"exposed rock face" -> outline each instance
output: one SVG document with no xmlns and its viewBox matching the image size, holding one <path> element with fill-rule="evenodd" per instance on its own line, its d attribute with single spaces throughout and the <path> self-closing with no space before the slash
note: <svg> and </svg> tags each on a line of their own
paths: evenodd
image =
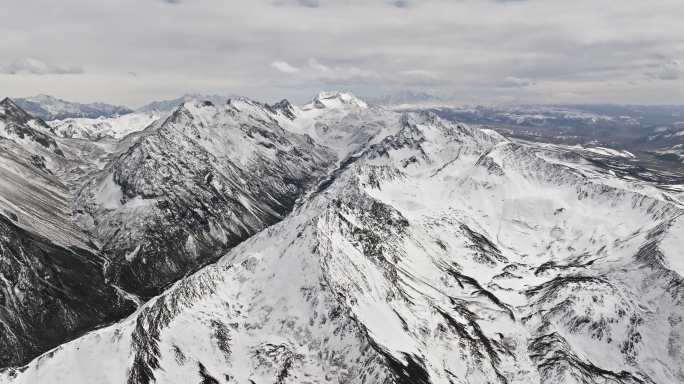
<svg viewBox="0 0 684 384">
<path fill-rule="evenodd" d="M 88 250 L 62 247 L 45 238 L 22 229 L 12 220 L 0 214 L 0 277 L 0 355 L 0 366 L 11 366 L 25 363 L 39 354 L 75 336 L 92 327 L 121 318 L 132 311 L 134 307 L 132 302 L 122 299 L 113 288 L 105 283 L 102 271 L 105 260 Z"/>
</svg>

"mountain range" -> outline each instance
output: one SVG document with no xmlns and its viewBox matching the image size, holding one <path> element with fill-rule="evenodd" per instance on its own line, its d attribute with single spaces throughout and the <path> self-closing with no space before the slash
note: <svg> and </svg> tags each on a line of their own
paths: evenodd
<svg viewBox="0 0 684 384">
<path fill-rule="evenodd" d="M 490 126 L 500 132 L 529 140 L 553 141 L 568 144 L 588 144 L 642 152 L 643 157 L 649 160 L 647 164 L 664 168 L 679 167 L 684 161 L 684 110 L 681 106 L 617 105 L 606 104 L 568 105 L 456 106 L 447 99 L 423 92 L 400 90 L 382 96 L 368 98 L 368 104 L 381 106 L 400 111 L 429 111 L 451 121 Z M 101 103 L 79 104 L 43 95 L 15 100 L 18 105 L 33 115 L 50 123 L 59 136 L 97 140 L 110 136 L 116 139 L 143 128 L 154 121 L 170 114 L 180 105 L 187 101 L 204 100 L 220 105 L 237 96 L 186 94 L 178 98 L 151 102 L 134 111 L 128 108 Z"/>
<path fill-rule="evenodd" d="M 0 103 L 0 253 L 0 383 L 512 383 L 679 383 L 684 381 L 684 262 L 684 187 L 623 170 L 630 152 L 510 138 L 490 128 L 462 124 L 425 110 L 397 111 L 369 103 L 345 92 L 323 92 L 302 106 L 283 100 L 272 105 L 238 97 L 222 100 L 184 99 L 174 109 L 155 108 L 124 116 L 100 117 L 100 125 L 48 122 L 7 98 Z"/>
<path fill-rule="evenodd" d="M 48 121 L 53 120 L 78 117 L 83 118 L 95 118 L 103 116 L 109 117 L 126 114 L 133 111 L 126 107 L 107 104 L 105 103 L 93 103 L 85 104 L 67 101 L 48 95 L 37 95 L 37 96 L 26 98 L 18 98 L 14 100 L 17 105 L 27 112 L 38 118 Z"/>
<path fill-rule="evenodd" d="M 651 164 L 657 164 L 665 168 L 680 168 L 684 161 L 684 107 L 679 106 L 615 105 L 598 105 L 532 105 L 510 106 L 437 106 L 405 105 L 397 107 L 403 110 L 425 110 L 433 112 L 446 119 L 474 124 L 490 126 L 500 132 L 529 140 L 546 141 L 570 144 L 587 144 L 600 145 L 641 152 L 649 158 Z"/>
</svg>

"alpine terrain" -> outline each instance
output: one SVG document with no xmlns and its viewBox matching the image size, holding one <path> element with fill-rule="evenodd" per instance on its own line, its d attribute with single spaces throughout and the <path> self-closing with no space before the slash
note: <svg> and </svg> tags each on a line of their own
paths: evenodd
<svg viewBox="0 0 684 384">
<path fill-rule="evenodd" d="M 271 105 L 237 97 L 221 102 L 184 97 L 170 113 L 155 107 L 125 115 L 44 122 L 5 98 L 0 112 L 0 383 L 203 383 L 392 383 L 405 384 L 528 383 L 665 384 L 684 383 L 684 195 L 682 186 L 661 184 L 618 170 L 622 154 L 605 151 L 600 162 L 581 147 L 510 139 L 492 130 L 446 120 L 431 112 L 397 112 L 364 102 L 347 92 L 323 92 L 303 106 L 285 100 Z"/>
</svg>

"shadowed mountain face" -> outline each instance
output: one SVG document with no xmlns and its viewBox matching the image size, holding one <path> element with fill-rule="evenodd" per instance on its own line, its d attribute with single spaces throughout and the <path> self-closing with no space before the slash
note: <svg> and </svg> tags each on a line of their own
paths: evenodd
<svg viewBox="0 0 684 384">
<path fill-rule="evenodd" d="M 3 277 L 0 287 L 0 326 L 2 336 L 0 340 L 0 366 L 9 366 L 21 364 L 94 326 L 118 319 L 132 311 L 134 307 L 132 302 L 122 299 L 112 287 L 106 284 L 102 272 L 105 260 L 91 251 L 77 248 L 65 248 L 45 238 L 20 228 L 12 219 L 0 215 L 0 247 L 2 251 L 2 262 L 0 266 L 0 273 Z"/>
<path fill-rule="evenodd" d="M 219 106 L 206 102 L 187 102 L 168 118 L 117 144 L 116 154 L 84 183 L 74 198 L 77 221 L 101 247 L 109 282 L 141 296 L 157 294 L 132 315 L 69 342 L 23 367 L 0 371 L 0 383 L 68 382 L 185 383 L 579 383 L 677 383 L 682 381 L 684 297 L 681 256 L 684 206 L 677 191 L 600 164 L 584 150 L 567 146 L 510 141 L 498 133 L 446 121 L 431 113 L 396 113 L 373 107 L 345 93 L 323 93 L 301 108 L 284 101 L 270 107 L 240 98 Z M 621 153 L 603 155 L 619 163 Z"/>
</svg>

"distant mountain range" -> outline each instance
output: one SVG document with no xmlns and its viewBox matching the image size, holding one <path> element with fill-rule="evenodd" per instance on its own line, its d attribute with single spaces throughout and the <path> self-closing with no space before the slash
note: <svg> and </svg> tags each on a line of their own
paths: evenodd
<svg viewBox="0 0 684 384">
<path fill-rule="evenodd" d="M 408 90 L 400 90 L 386 95 L 367 99 L 369 104 L 406 111 L 429 110 L 444 118 L 459 122 L 491 125 L 509 134 L 518 135 L 528 138 L 545 137 L 567 143 L 580 144 L 595 141 L 603 145 L 612 145 L 635 150 L 649 151 L 659 160 L 680 163 L 684 162 L 684 106 L 611 105 L 607 104 L 582 105 L 452 106 L 443 98 L 424 92 Z M 46 121 L 61 120 L 52 125 L 59 136 L 96 139 L 108 136 L 119 137 L 141 129 L 159 117 L 168 115 L 180 105 L 190 100 L 205 100 L 217 105 L 225 104 L 231 98 L 240 99 L 234 95 L 220 95 L 186 94 L 177 98 L 150 102 L 134 111 L 128 107 L 99 103 L 80 104 L 44 95 L 15 100 L 16 104 L 34 116 Z"/>
<path fill-rule="evenodd" d="M 597 143 L 634 150 L 650 152 L 659 159 L 680 164 L 684 161 L 684 106 L 600 105 L 532 105 L 510 106 L 424 106 L 416 104 L 399 106 L 399 110 L 410 111 L 428 110 L 446 119 L 471 124 L 487 125 L 506 134 L 533 140 L 559 142 L 571 144 Z"/>
<path fill-rule="evenodd" d="M 174 99 L 155 101 L 151 102 L 142 107 L 137 109 L 138 112 L 169 112 L 177 108 L 177 107 L 185 102 L 193 100 L 203 100 L 210 101 L 216 105 L 225 104 L 231 97 L 235 98 L 239 96 L 231 95 L 233 96 L 198 94 L 186 94 L 182 96 Z"/>
<path fill-rule="evenodd" d="M 408 90 L 400 90 L 382 96 L 365 98 L 367 101 L 372 104 L 387 106 L 393 106 L 417 104 L 444 102 L 443 98 L 424 92 Z"/>
<path fill-rule="evenodd" d="M 129 107 L 98 102 L 88 103 L 81 103 L 64 100 L 53 96 L 45 95 L 41 95 L 25 98 L 17 98 L 13 100 L 18 106 L 32 115 L 45 121 L 75 118 L 85 118 L 94 119 L 102 117 L 112 117 L 125 115 L 134 112 L 156 112 L 160 113 L 172 111 L 184 102 L 196 99 L 211 101 L 216 104 L 223 104 L 232 96 L 193 94 L 186 94 L 178 98 L 151 102 L 142 107 L 135 110 Z"/>
<path fill-rule="evenodd" d="M 91 103 L 85 104 L 63 100 L 52 96 L 44 95 L 39 95 L 34 97 L 24 98 L 18 98 L 14 100 L 19 107 L 36 117 L 40 118 L 47 121 L 52 120 L 70 118 L 95 118 L 104 116 L 109 117 L 118 115 L 122 115 L 133 112 L 130 108 L 102 103 Z"/>
</svg>

